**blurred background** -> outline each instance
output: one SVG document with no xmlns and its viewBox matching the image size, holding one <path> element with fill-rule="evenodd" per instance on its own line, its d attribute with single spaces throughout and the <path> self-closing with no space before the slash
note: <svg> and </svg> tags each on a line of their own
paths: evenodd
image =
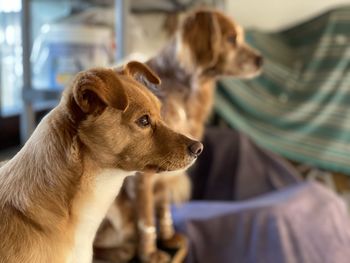
<svg viewBox="0 0 350 263">
<path fill-rule="evenodd" d="M 225 176 L 212 180 L 198 176 L 199 188 L 208 179 L 209 196 L 194 196 L 194 199 L 221 199 L 222 189 L 230 188 L 223 206 L 209 208 L 213 203 L 193 208 L 190 203 L 183 213 L 185 218 L 191 213 L 196 222 L 198 210 L 219 212 L 217 224 L 210 222 L 210 217 L 206 217 L 208 229 L 197 232 L 204 234 L 195 242 L 202 243 L 203 252 L 193 253 L 204 258 L 193 262 L 227 262 L 223 261 L 204 261 L 208 254 L 218 254 L 235 237 L 236 246 L 229 251 L 239 251 L 245 256 L 253 250 L 254 260 L 241 262 L 259 262 L 259 253 L 264 251 L 267 246 L 273 258 L 282 243 L 288 248 L 281 250 L 281 260 L 273 259 L 265 262 L 348 262 L 348 250 L 350 239 L 350 230 L 344 200 L 350 205 L 350 0 L 161 0 L 0 0 L 0 160 L 11 157 L 26 141 L 42 117 L 58 103 L 62 91 L 76 73 L 82 70 L 97 66 L 112 66 L 131 58 L 143 61 L 157 53 L 176 29 L 179 14 L 200 6 L 211 6 L 223 11 L 245 28 L 247 42 L 261 52 L 264 58 L 263 73 L 252 81 L 225 77 L 217 82 L 214 110 L 209 125 L 228 128 L 230 132 L 226 137 L 217 138 L 211 142 L 225 150 L 227 155 L 217 154 L 212 156 Z M 338 194 L 334 196 L 313 185 L 283 193 L 280 188 L 295 184 L 294 170 L 304 180 L 318 180 Z M 226 200 L 247 201 L 243 216 L 237 216 L 242 207 Z M 253 203 L 269 191 L 276 196 Z M 243 224 L 256 224 L 252 231 L 243 232 Z M 333 258 L 340 250 L 344 256 L 340 261 Z M 216 171 L 209 164 L 204 164 L 206 172 Z M 210 197 L 210 189 L 219 193 L 218 198 Z M 311 254 L 324 260 L 308 261 Z M 248 232 L 246 243 L 242 241 L 239 231 L 242 235 Z M 227 220 L 227 211 L 231 211 L 234 219 Z M 234 222 L 231 231 L 227 231 L 230 222 Z M 341 243 L 346 249 L 340 249 L 337 242 Z M 296 254 L 289 257 L 285 251 Z M 219 232 L 213 225 L 223 228 Z M 231 170 L 222 167 L 224 162 Z M 253 205 L 258 213 L 251 212 Z M 227 210 L 226 205 L 234 206 Z"/>
<path fill-rule="evenodd" d="M 248 0 L 242 1 L 220 0 L 85 0 L 0 0 L 0 155 L 2 159 L 16 151 L 28 138 L 42 116 L 57 104 L 62 90 L 77 72 L 91 67 L 115 65 L 127 57 L 145 60 L 156 53 L 170 37 L 175 27 L 177 14 L 199 6 L 211 6 L 222 10 L 245 28 L 247 41 L 261 52 L 265 58 L 264 72 L 260 77 L 249 81 L 230 79 L 219 80 L 212 125 L 222 125 L 240 130 L 260 145 L 294 162 L 310 165 L 327 172 L 350 174 L 348 151 L 350 147 L 350 124 L 347 120 L 350 113 L 347 109 L 350 52 L 349 47 L 350 35 L 349 0 L 294 0 Z"/>
</svg>

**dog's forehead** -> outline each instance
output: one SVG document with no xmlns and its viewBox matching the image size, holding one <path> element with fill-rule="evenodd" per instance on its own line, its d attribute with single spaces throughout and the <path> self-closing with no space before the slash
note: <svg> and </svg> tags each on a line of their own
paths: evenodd
<svg viewBox="0 0 350 263">
<path fill-rule="evenodd" d="M 221 29 L 223 33 L 229 33 L 227 34 L 234 33 L 240 36 L 243 32 L 243 30 L 241 26 L 236 23 L 233 19 L 229 17 L 224 14 L 219 12 L 215 12 L 216 17 L 217 16 L 220 26 Z"/>
<path fill-rule="evenodd" d="M 131 103 L 134 102 L 138 104 L 144 105 L 144 107 L 151 108 L 147 110 L 152 110 L 156 112 L 160 112 L 161 106 L 161 104 L 158 98 L 146 87 L 131 77 L 123 75 L 120 78 L 120 79 L 128 94 L 129 100 Z"/>
</svg>

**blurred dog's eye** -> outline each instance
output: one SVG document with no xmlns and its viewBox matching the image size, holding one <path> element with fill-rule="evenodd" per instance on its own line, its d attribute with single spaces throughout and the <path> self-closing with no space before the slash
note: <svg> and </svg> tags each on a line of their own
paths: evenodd
<svg viewBox="0 0 350 263">
<path fill-rule="evenodd" d="M 236 44 L 237 39 L 237 35 L 230 35 L 229 37 L 228 35 L 227 41 L 232 44 Z"/>
<path fill-rule="evenodd" d="M 148 115 L 143 115 L 142 117 L 137 120 L 137 124 L 141 127 L 146 127 L 150 125 L 151 124 L 150 119 Z"/>
</svg>

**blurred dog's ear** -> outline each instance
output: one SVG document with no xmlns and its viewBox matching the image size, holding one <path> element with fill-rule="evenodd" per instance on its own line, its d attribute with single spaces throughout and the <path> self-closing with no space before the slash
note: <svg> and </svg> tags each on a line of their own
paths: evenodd
<svg viewBox="0 0 350 263">
<path fill-rule="evenodd" d="M 191 51 L 183 54 L 188 56 L 188 55 L 192 56 L 192 63 L 196 66 L 208 67 L 215 63 L 218 57 L 218 51 L 221 39 L 221 36 L 219 22 L 215 13 L 211 12 L 207 10 L 198 10 L 193 13 L 184 19 L 180 33 L 181 39 L 183 43 L 183 48 L 189 48 Z"/>
<path fill-rule="evenodd" d="M 88 71 L 82 72 L 78 74 L 73 83 L 73 96 L 76 103 L 83 112 L 87 114 L 99 114 L 108 106 L 123 111 L 128 107 L 128 98 L 124 88 L 117 75 L 114 71 L 107 69 L 94 69 Z"/>
<path fill-rule="evenodd" d="M 137 80 L 144 78 L 149 82 L 153 84 L 160 85 L 161 81 L 157 74 L 152 71 L 146 64 L 139 62 L 135 61 L 131 61 L 125 65 L 124 70 L 126 73 L 132 77 Z"/>
</svg>

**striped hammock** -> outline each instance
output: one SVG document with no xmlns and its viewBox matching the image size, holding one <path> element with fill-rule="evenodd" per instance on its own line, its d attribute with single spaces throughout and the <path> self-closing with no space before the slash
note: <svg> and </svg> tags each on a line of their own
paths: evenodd
<svg viewBox="0 0 350 263">
<path fill-rule="evenodd" d="M 242 131 L 251 137 L 259 144 L 292 160 L 317 166 L 329 170 L 350 174 L 350 5 L 332 10 L 313 19 L 278 33 L 266 33 L 254 30 L 247 33 L 247 40 L 265 56 L 264 73 L 254 80 L 246 81 L 234 79 L 224 79 L 219 82 L 216 97 L 215 110 L 219 116 L 232 126 Z"/>
</svg>

